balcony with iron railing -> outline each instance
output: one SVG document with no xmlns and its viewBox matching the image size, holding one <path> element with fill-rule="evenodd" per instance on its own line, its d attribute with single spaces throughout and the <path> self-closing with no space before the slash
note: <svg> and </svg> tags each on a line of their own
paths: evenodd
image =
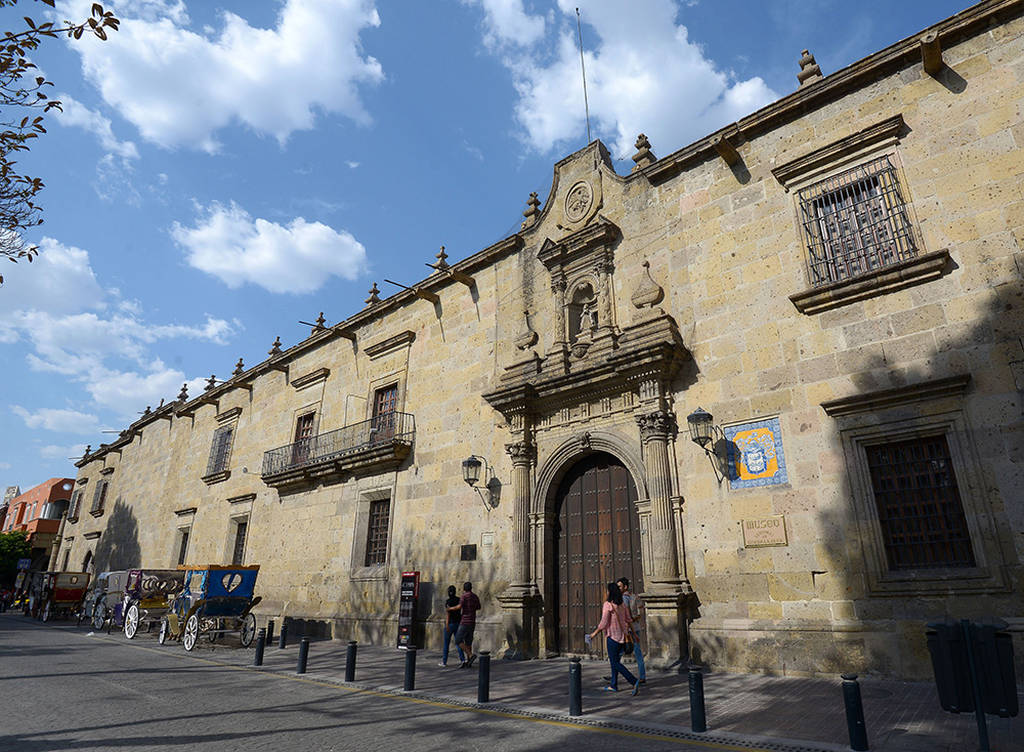
<svg viewBox="0 0 1024 752">
<path fill-rule="evenodd" d="M 261 476 L 266 484 L 279 488 L 324 480 L 340 480 L 349 475 L 373 473 L 397 467 L 410 454 L 415 436 L 415 419 L 412 414 L 388 411 L 368 420 L 297 441 L 264 453 Z"/>
</svg>

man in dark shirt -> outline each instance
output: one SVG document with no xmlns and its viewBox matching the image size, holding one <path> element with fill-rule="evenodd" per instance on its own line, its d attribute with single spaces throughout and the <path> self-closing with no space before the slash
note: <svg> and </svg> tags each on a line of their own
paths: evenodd
<svg viewBox="0 0 1024 752">
<path fill-rule="evenodd" d="M 472 645 L 477 613 L 481 607 L 480 601 L 476 594 L 472 592 L 472 583 L 468 581 L 463 584 L 463 592 L 458 605 L 461 615 L 459 627 L 455 637 L 456 644 L 465 651 L 467 658 L 461 663 L 460 668 L 471 667 L 477 656 L 473 653 Z"/>
<path fill-rule="evenodd" d="M 457 632 L 461 618 L 460 605 L 460 599 L 456 594 L 456 587 L 453 585 L 448 587 L 448 597 L 445 603 L 447 617 L 443 632 L 443 650 L 442 659 L 438 665 L 446 667 L 447 663 L 450 643 Z M 465 662 L 465 656 L 461 648 L 456 641 L 460 662 Z"/>
</svg>

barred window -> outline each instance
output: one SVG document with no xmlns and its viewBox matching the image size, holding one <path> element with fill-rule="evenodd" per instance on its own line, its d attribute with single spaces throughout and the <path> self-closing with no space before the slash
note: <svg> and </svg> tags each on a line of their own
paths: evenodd
<svg viewBox="0 0 1024 752">
<path fill-rule="evenodd" d="M 365 566 L 373 566 L 385 564 L 386 560 L 388 533 L 390 499 L 380 499 L 370 501 L 365 562 Z"/>
<path fill-rule="evenodd" d="M 241 565 L 244 561 L 244 557 L 248 519 L 237 520 L 235 527 L 235 535 L 232 559 L 232 565 Z"/>
<path fill-rule="evenodd" d="M 69 509 L 68 520 L 73 521 L 77 520 L 79 515 L 81 502 L 82 492 L 81 490 L 77 490 L 73 493 Z"/>
<path fill-rule="evenodd" d="M 889 569 L 898 570 L 949 567 L 974 567 L 975 562 L 964 512 L 945 435 L 940 435 L 866 447 L 869 468 Z"/>
<path fill-rule="evenodd" d="M 214 432 L 207 468 L 206 475 L 211 475 L 222 472 L 228 469 L 231 452 L 234 426 L 223 426 Z"/>
<path fill-rule="evenodd" d="M 896 168 L 890 156 L 883 156 L 807 187 L 798 194 L 800 220 L 806 244 L 809 283 L 814 287 L 850 279 L 916 256 L 918 251 L 918 244 L 901 189 Z"/>
<path fill-rule="evenodd" d="M 97 515 L 103 513 L 109 483 L 105 479 L 97 482 L 90 511 L 90 514 Z"/>
</svg>

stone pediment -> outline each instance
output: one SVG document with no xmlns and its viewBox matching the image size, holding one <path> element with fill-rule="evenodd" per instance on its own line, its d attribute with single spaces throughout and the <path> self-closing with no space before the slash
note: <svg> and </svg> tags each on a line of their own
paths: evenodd
<svg viewBox="0 0 1024 752">
<path fill-rule="evenodd" d="M 493 389 L 483 394 L 484 399 L 508 419 L 516 415 L 549 413 L 591 399 L 644 389 L 643 385 L 655 383 L 657 391 L 667 393 L 669 383 L 689 355 L 674 319 L 661 312 L 623 329 L 620 336 L 607 342 L 607 350 L 598 357 L 589 357 L 576 361 L 559 358 L 554 355 L 540 357 L 534 353 L 524 362 L 508 369 Z"/>
<path fill-rule="evenodd" d="M 587 146 L 556 163 L 551 187 L 542 212 L 529 212 L 522 230 L 529 231 L 540 226 L 548 237 L 560 238 L 578 231 L 594 221 L 599 215 L 605 204 L 604 197 L 605 184 L 609 179 L 622 180 L 615 172 L 609 151 L 600 140 L 596 140 Z"/>
<path fill-rule="evenodd" d="M 598 216 L 593 222 L 556 242 L 549 238 L 544 241 L 538 254 L 538 258 L 550 272 L 571 273 L 575 268 L 584 266 L 592 262 L 596 256 L 603 256 L 605 250 L 621 237 L 620 229 L 604 216 Z"/>
</svg>

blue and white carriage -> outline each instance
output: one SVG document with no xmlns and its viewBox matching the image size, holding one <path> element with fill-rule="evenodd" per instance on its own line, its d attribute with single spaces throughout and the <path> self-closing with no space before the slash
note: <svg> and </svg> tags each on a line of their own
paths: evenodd
<svg viewBox="0 0 1024 752">
<path fill-rule="evenodd" d="M 262 598 L 253 596 L 259 565 L 245 566 L 179 566 L 184 571 L 183 588 L 174 598 L 166 615 L 162 618 L 159 637 L 161 645 L 169 639 L 180 639 L 186 650 L 192 651 L 200 635 L 207 635 L 212 642 L 223 634 L 238 633 L 242 647 L 250 647 L 256 634 L 256 622 L 251 610 Z"/>
</svg>

